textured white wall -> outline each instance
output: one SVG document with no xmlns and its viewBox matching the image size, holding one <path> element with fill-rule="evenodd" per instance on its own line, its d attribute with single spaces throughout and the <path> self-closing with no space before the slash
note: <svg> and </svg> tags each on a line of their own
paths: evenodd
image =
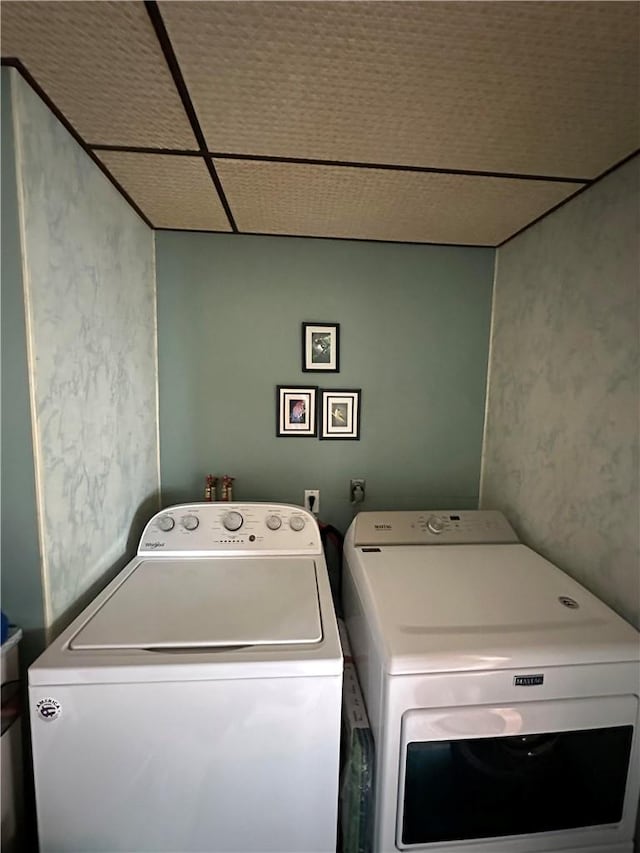
<svg viewBox="0 0 640 853">
<path fill-rule="evenodd" d="M 525 541 L 560 566 L 640 628 L 639 434 L 640 304 L 640 158 L 635 158 L 498 251 L 481 496 L 481 506 L 503 509 Z"/>
<path fill-rule="evenodd" d="M 47 626 L 64 613 L 94 583 L 124 556 L 132 522 L 139 507 L 158 495 L 156 326 L 153 235 L 21 77 L 13 72 L 12 84 L 18 191 L 21 226 L 38 509 L 43 567 L 43 585 Z"/>
</svg>

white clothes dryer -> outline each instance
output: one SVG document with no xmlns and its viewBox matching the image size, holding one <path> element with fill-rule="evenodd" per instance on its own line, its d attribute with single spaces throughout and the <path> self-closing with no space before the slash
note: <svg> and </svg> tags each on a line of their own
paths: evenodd
<svg viewBox="0 0 640 853">
<path fill-rule="evenodd" d="M 218 851 L 222 853 L 334 853 L 336 845 L 342 656 L 319 529 L 313 516 L 298 507 L 276 504 L 202 504 L 174 506 L 153 516 L 143 533 L 136 556 L 29 669 L 29 693 L 39 837 L 42 853 L 140 851 Z"/>
<path fill-rule="evenodd" d="M 375 850 L 380 853 L 402 850 L 446 853 L 631 853 L 640 785 L 638 698 L 640 691 L 640 636 L 636 630 L 562 571 L 521 543 L 501 513 L 485 511 L 361 512 L 346 535 L 343 571 L 344 611 L 376 747 Z"/>
</svg>

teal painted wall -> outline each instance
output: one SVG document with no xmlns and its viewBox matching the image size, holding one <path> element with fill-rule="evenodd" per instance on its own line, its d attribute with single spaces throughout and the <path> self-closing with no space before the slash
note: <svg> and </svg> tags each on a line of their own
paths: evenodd
<svg viewBox="0 0 640 853">
<path fill-rule="evenodd" d="M 35 478 L 32 445 L 32 429 L 27 366 L 27 352 L 17 193 L 10 84 L 10 70 L 4 67 L 1 71 L 1 334 L 2 421 L 1 426 L 1 536 L 2 608 L 11 620 L 22 627 L 24 639 L 21 645 L 22 664 L 27 665 L 44 647 L 44 617 L 35 489 Z"/>
<path fill-rule="evenodd" d="M 478 496 L 494 255 L 490 249 L 382 244 L 360 242 L 168 232 L 156 232 L 158 307 L 161 475 L 163 504 L 201 499 L 206 473 L 235 475 L 235 499 L 302 502 L 304 488 L 320 488 L 320 518 L 345 530 L 353 514 L 349 499 L 349 478 L 366 477 L 368 496 L 363 508 L 477 507 Z M 360 442 L 275 437 L 275 385 L 288 383 L 362 389 L 362 427 Z M 301 371 L 301 322 L 310 320 L 341 323 L 341 373 L 306 374 Z"/>
</svg>

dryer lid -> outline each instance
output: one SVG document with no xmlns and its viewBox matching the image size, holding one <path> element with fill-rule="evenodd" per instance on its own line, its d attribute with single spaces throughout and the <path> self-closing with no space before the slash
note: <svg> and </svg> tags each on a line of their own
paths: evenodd
<svg viewBox="0 0 640 853">
<path fill-rule="evenodd" d="M 377 549 L 353 549 L 349 555 L 353 575 L 386 669 L 390 674 L 498 669 L 639 660 L 640 652 L 639 635 L 631 626 L 558 568 L 524 545 L 401 546 Z"/>
<path fill-rule="evenodd" d="M 70 649 L 143 649 L 225 648 L 250 645 L 297 644 L 318 643 L 323 639 L 314 559 L 292 558 L 262 559 L 144 559 L 75 635 L 70 642 Z"/>
</svg>

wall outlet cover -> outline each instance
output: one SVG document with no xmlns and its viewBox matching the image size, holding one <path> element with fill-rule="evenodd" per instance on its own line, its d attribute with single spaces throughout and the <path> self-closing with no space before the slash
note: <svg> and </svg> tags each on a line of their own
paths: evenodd
<svg viewBox="0 0 640 853">
<path fill-rule="evenodd" d="M 318 518 L 319 510 L 320 490 L 316 489 L 314 490 L 304 490 L 304 508 L 312 513 Z"/>
</svg>

